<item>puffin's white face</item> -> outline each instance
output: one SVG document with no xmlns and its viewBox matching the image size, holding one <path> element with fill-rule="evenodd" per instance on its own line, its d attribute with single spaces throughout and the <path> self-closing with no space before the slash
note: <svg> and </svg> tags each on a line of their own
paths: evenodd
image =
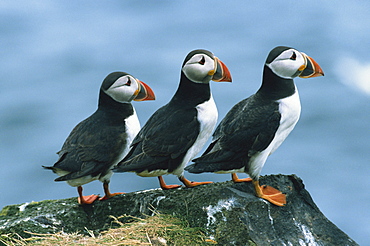
<svg viewBox="0 0 370 246">
<path fill-rule="evenodd" d="M 215 60 L 205 54 L 196 54 L 188 60 L 184 65 L 182 69 L 182 70 L 188 79 L 196 83 L 209 83 L 216 69 L 217 69 Z"/>
<path fill-rule="evenodd" d="M 129 75 L 125 75 L 117 79 L 105 92 L 108 95 L 116 101 L 122 103 L 128 103 L 132 101 L 136 96 L 139 92 L 139 82 L 133 77 Z"/>
<path fill-rule="evenodd" d="M 296 77 L 305 69 L 306 65 L 307 62 L 302 53 L 294 49 L 290 49 L 283 52 L 278 56 L 270 63 L 266 64 L 274 73 L 280 77 L 287 79 L 292 79 Z"/>
</svg>

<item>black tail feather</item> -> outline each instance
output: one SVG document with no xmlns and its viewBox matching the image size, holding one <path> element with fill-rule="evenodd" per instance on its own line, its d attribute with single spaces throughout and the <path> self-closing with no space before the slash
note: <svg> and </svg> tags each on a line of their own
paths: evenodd
<svg viewBox="0 0 370 246">
<path fill-rule="evenodd" d="M 242 162 L 225 162 L 207 163 L 197 162 L 195 163 L 190 165 L 185 168 L 185 170 L 191 173 L 196 173 L 211 172 L 215 173 L 216 172 L 233 172 L 233 170 L 235 170 L 240 169 L 244 167 L 244 163 Z"/>
</svg>

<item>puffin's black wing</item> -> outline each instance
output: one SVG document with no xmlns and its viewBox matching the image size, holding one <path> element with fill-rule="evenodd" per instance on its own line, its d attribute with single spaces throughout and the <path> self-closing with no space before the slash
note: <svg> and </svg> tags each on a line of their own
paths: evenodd
<svg viewBox="0 0 370 246">
<path fill-rule="evenodd" d="M 273 139 L 276 131 L 278 129 L 281 116 L 278 110 L 278 104 L 270 101 L 262 102 L 255 94 L 249 98 L 243 100 L 234 106 L 220 123 L 215 132 L 213 141 L 210 146 L 202 156 L 193 160 L 196 163 L 189 166 L 184 170 L 195 173 L 225 171 L 241 168 L 247 164 L 250 157 L 257 153 L 262 151 L 267 148 Z"/>
<path fill-rule="evenodd" d="M 51 167 L 45 167 L 55 171 L 60 170 L 70 172 L 69 174 L 57 178 L 56 181 L 63 181 L 78 178 L 89 175 L 96 176 L 109 169 L 111 164 L 117 159 L 126 144 L 126 139 L 125 126 L 123 123 L 118 125 L 110 125 L 106 120 L 107 118 L 99 112 L 95 112 L 93 115 L 78 124 L 72 131 L 66 140 L 62 148 L 58 153 L 60 157 L 58 161 Z"/>
<path fill-rule="evenodd" d="M 169 103 L 156 111 L 141 130 L 133 141 L 131 150 L 121 162 L 117 166 L 114 170 L 120 172 L 130 171 L 141 172 L 146 170 L 150 172 L 154 170 L 167 170 L 171 171 L 177 168 L 189 148 L 193 145 L 199 134 L 200 125 L 197 119 L 197 112 L 196 108 L 172 107 Z"/>
</svg>

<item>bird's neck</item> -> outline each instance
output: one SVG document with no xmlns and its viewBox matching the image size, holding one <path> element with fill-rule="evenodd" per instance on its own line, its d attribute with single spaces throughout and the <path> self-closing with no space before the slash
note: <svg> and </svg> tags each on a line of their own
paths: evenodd
<svg viewBox="0 0 370 246">
<path fill-rule="evenodd" d="M 105 93 L 101 91 L 100 91 L 98 107 L 98 110 L 103 111 L 111 117 L 117 117 L 125 119 L 134 113 L 134 109 L 131 103 L 120 103 L 114 100 Z"/>
<path fill-rule="evenodd" d="M 170 103 L 183 104 L 191 106 L 195 106 L 203 102 L 207 101 L 211 98 L 211 94 L 210 87 L 209 83 L 205 84 L 206 83 L 196 83 L 191 81 L 187 78 L 183 72 L 181 72 L 181 76 L 179 86 L 177 90 Z M 195 105 L 190 105 L 190 104 L 194 104 Z"/>
<path fill-rule="evenodd" d="M 296 90 L 295 85 L 293 79 L 289 79 L 281 78 L 271 71 L 271 69 L 266 66 L 265 65 L 263 73 L 262 84 L 257 93 L 261 95 L 267 99 L 276 100 L 290 96 L 294 94 Z"/>
</svg>

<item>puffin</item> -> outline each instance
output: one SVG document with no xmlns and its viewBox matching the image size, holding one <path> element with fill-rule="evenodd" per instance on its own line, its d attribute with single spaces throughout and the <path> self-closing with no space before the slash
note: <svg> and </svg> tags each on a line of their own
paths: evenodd
<svg viewBox="0 0 370 246">
<path fill-rule="evenodd" d="M 286 195 L 273 187 L 259 184 L 259 175 L 267 159 L 283 142 L 295 126 L 300 116 L 301 108 L 298 90 L 293 80 L 295 77 L 308 78 L 323 76 L 323 71 L 315 60 L 303 53 L 293 48 L 282 46 L 278 46 L 271 50 L 267 57 L 263 70 L 262 84 L 256 93 L 238 103 L 230 110 L 219 124 L 214 132 L 212 141 L 202 156 L 193 160 L 193 164 L 189 165 L 185 170 L 191 173 L 211 172 L 216 173 L 231 173 L 233 182 L 245 182 L 252 181 L 257 196 L 268 201 L 277 206 L 284 206 L 286 202 Z M 247 173 L 251 178 L 239 179 L 236 173 Z"/>
<path fill-rule="evenodd" d="M 158 177 L 160 187 L 165 190 L 178 188 L 182 185 L 167 185 L 162 176 L 169 174 L 176 175 L 181 182 L 187 187 L 194 187 L 200 185 L 211 183 L 212 182 L 194 182 L 190 181 L 184 177 L 184 168 L 201 150 L 211 135 L 217 122 L 218 112 L 210 88 L 210 81 L 221 82 L 221 81 L 230 82 L 232 81 L 230 72 L 226 65 L 210 51 L 199 49 L 190 52 L 186 57 L 182 65 L 179 85 L 177 90 L 171 100 L 165 105 L 160 108 L 151 116 L 133 141 L 129 152 L 123 160 L 119 162 L 113 170 L 115 172 L 133 172 L 142 177 Z"/>
<path fill-rule="evenodd" d="M 106 195 L 99 200 L 105 200 L 121 193 L 110 193 L 109 188 L 110 179 L 113 173 L 110 169 L 121 160 L 129 150 L 129 146 L 140 129 L 140 124 L 134 108 L 131 103 L 132 100 L 136 101 L 155 100 L 155 96 L 153 91 L 148 85 L 129 74 L 124 72 L 111 72 L 104 80 L 101 85 L 99 94 L 98 107 L 96 111 L 90 116 L 76 125 L 67 138 L 58 154 L 59 158 L 53 166 L 42 166 L 46 169 L 50 169 L 59 176 L 55 181 L 65 181 L 73 187 L 77 187 L 79 196 L 78 201 L 81 205 L 90 204 L 99 199 L 98 195 L 83 196 L 82 192 L 83 190 L 82 185 L 98 179 L 103 183 L 104 194 Z"/>
</svg>

